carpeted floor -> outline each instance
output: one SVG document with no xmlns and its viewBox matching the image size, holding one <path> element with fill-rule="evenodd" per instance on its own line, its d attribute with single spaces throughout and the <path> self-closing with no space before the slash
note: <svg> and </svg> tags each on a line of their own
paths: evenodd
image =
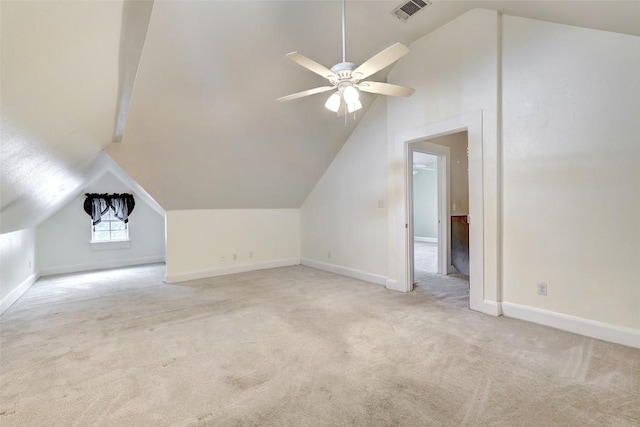
<svg viewBox="0 0 640 427">
<path fill-rule="evenodd" d="M 419 280 L 426 275 L 435 274 L 438 272 L 438 243 L 422 242 L 414 241 L 414 279 Z"/>
<path fill-rule="evenodd" d="M 420 290 L 438 301 L 439 303 L 454 306 L 463 309 L 469 309 L 469 280 L 468 276 L 457 274 L 452 274 L 445 276 L 435 274 L 431 274 L 422 278 L 415 283 L 415 289 Z"/>
<path fill-rule="evenodd" d="M 437 243 L 421 242 L 414 242 L 414 276 L 415 286 L 419 288 L 426 293 L 433 296 L 441 302 L 449 303 L 461 308 L 469 308 L 469 277 L 461 274 L 452 274 L 445 276 L 437 274 Z"/>
<path fill-rule="evenodd" d="M 421 289 L 405 295 L 376 285 L 301 266 L 246 273 L 173 285 L 163 283 L 163 265 L 44 278 L 3 315 L 0 325 L 0 426 L 205 426 L 397 426 L 640 426 L 640 351 L 512 319 L 496 318 L 474 312 Z"/>
</svg>

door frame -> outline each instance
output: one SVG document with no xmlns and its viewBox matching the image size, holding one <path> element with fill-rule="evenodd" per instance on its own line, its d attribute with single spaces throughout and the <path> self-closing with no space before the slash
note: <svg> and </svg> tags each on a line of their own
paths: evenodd
<svg viewBox="0 0 640 427">
<path fill-rule="evenodd" d="M 409 144 L 463 131 L 468 131 L 469 173 L 469 222 L 470 242 L 469 246 L 470 256 L 470 309 L 494 315 L 501 315 L 500 308 L 496 301 L 485 301 L 484 240 L 484 192 L 483 169 L 483 124 L 482 111 L 478 111 L 396 134 L 393 147 L 394 158 L 402 161 L 398 165 L 402 170 L 401 179 L 392 183 L 396 185 L 397 205 L 397 215 L 393 218 L 395 239 L 394 245 L 396 278 L 387 280 L 387 288 L 409 293 L 412 289 L 409 271 L 411 266 L 408 255 L 410 250 L 408 231 L 408 216 L 409 206 L 407 202 L 409 198 L 407 172 L 407 159 L 410 148 Z M 489 238 L 497 240 L 497 236 L 490 234 Z"/>
<path fill-rule="evenodd" d="M 438 274 L 445 275 L 450 272 L 451 237 L 449 216 L 450 198 L 450 148 L 427 141 L 410 142 L 407 169 L 409 175 L 407 179 L 409 196 L 407 200 L 409 205 L 407 210 L 408 216 L 408 235 L 411 241 L 409 247 L 409 260 L 411 264 L 409 270 L 410 277 L 409 282 L 413 288 L 415 281 L 414 226 L 414 210 L 413 201 L 414 197 L 413 180 L 413 153 L 418 152 L 437 156 L 437 192 L 438 214 Z"/>
</svg>

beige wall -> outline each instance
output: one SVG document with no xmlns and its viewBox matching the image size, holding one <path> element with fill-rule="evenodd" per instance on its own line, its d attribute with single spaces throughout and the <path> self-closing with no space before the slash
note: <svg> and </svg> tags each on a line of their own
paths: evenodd
<svg viewBox="0 0 640 427">
<path fill-rule="evenodd" d="M 387 167 L 386 144 L 386 100 L 380 96 L 370 108 L 358 127 L 347 141 L 308 197 L 301 209 L 301 240 L 302 258 L 380 275 L 386 276 L 386 253 L 387 249 L 386 230 L 386 177 Z"/>
<path fill-rule="evenodd" d="M 630 36 L 527 19 L 505 16 L 503 32 L 504 214 L 504 301 L 622 326 L 640 328 L 640 175 L 640 84 L 640 37 Z M 548 283 L 548 296 L 536 294 L 536 282 Z"/>
<path fill-rule="evenodd" d="M 300 214 L 298 209 L 225 209 L 223 210 L 200 210 L 168 211 L 166 217 L 167 243 L 167 282 L 176 282 L 198 278 L 278 266 L 300 264 Z"/>
</svg>

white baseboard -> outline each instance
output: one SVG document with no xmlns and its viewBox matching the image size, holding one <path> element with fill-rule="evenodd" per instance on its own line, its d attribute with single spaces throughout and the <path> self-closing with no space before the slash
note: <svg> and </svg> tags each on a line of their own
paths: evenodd
<svg viewBox="0 0 640 427">
<path fill-rule="evenodd" d="M 84 264 L 68 265 L 42 268 L 40 272 L 42 276 L 46 276 L 58 274 L 63 274 L 87 271 L 131 266 L 156 263 L 165 263 L 165 256 L 153 256 L 151 257 L 144 257 L 132 259 L 128 259 L 108 261 L 99 262 Z"/>
<path fill-rule="evenodd" d="M 35 272 L 27 278 L 19 285 L 0 301 L 0 315 L 3 313 L 17 301 L 40 277 L 40 272 Z"/>
<path fill-rule="evenodd" d="M 398 285 L 398 281 L 395 279 L 387 279 L 385 282 L 385 286 L 387 289 L 405 293 L 409 292 L 404 288 L 400 288 Z"/>
<path fill-rule="evenodd" d="M 503 313 L 502 307 L 502 303 L 490 300 L 483 300 L 480 307 L 478 311 L 480 311 L 483 313 L 494 316 L 501 316 Z"/>
<path fill-rule="evenodd" d="M 166 283 L 175 283 L 211 277 L 247 272 L 266 269 L 298 265 L 300 264 L 300 258 L 291 258 L 289 259 L 285 259 L 244 264 L 229 266 L 219 267 L 191 272 L 168 275 L 164 278 Z"/>
<path fill-rule="evenodd" d="M 624 345 L 640 349 L 640 329 L 629 328 L 577 317 L 532 307 L 507 302 L 503 302 L 502 307 L 503 315 L 539 324 L 606 341 Z"/>
<path fill-rule="evenodd" d="M 437 243 L 439 239 L 435 238 L 427 237 L 422 237 L 414 236 L 414 241 L 422 242 Z"/>
<path fill-rule="evenodd" d="M 301 260 L 301 264 L 307 266 L 334 273 L 381 285 L 386 285 L 387 279 L 386 277 L 381 275 L 347 267 L 325 263 L 318 261 L 303 258 Z"/>
</svg>

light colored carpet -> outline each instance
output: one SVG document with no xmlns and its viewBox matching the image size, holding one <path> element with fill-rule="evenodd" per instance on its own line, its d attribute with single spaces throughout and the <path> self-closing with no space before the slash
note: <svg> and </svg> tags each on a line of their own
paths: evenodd
<svg viewBox="0 0 640 427">
<path fill-rule="evenodd" d="M 414 276 L 415 286 L 420 288 L 425 292 L 433 296 L 442 302 L 446 302 L 462 308 L 469 308 L 469 277 L 461 274 L 451 274 L 446 276 L 438 275 L 437 270 L 438 249 L 437 243 L 425 242 L 414 242 Z"/>
<path fill-rule="evenodd" d="M 435 274 L 438 270 L 438 250 L 437 243 L 421 242 L 414 241 L 414 277 L 417 282 L 426 275 Z"/>
<path fill-rule="evenodd" d="M 461 308 L 469 309 L 469 280 L 468 276 L 457 274 L 452 274 L 445 276 L 434 274 L 426 275 L 416 282 L 415 288 L 421 290 L 441 303 L 444 303 Z"/>
<path fill-rule="evenodd" d="M 640 351 L 508 318 L 496 318 L 476 313 L 439 299 L 420 288 L 406 295 L 376 285 L 301 266 L 232 275 L 176 285 L 163 284 L 163 266 L 158 265 L 42 279 L 1 317 L 0 422 L 1 426 L 207 426 L 344 426 L 636 426 L 640 424 Z"/>
</svg>

